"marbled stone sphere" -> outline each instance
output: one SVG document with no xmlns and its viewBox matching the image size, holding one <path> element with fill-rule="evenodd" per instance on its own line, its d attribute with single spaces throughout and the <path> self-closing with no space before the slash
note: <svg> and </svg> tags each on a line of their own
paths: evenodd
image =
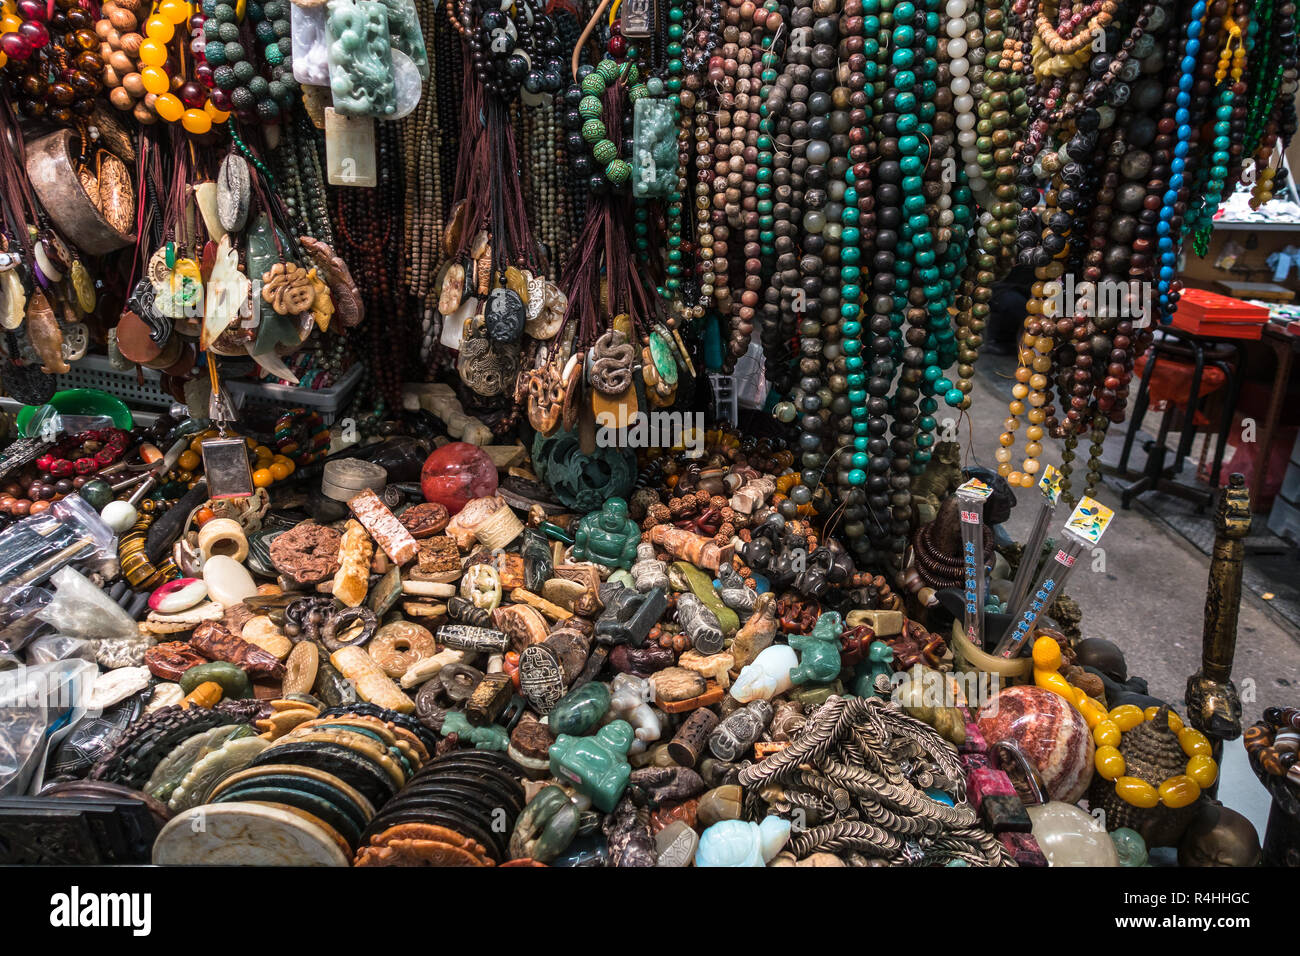
<svg viewBox="0 0 1300 956">
<path fill-rule="evenodd" d="M 990 745 L 1005 740 L 1015 743 L 1039 772 L 1053 800 L 1073 803 L 1083 796 L 1092 777 L 1094 748 L 1092 737 L 1082 715 L 1062 697 L 1051 691 L 1033 686 L 1022 685 L 1004 689 L 980 710 L 977 721 L 980 730 Z"/>
</svg>

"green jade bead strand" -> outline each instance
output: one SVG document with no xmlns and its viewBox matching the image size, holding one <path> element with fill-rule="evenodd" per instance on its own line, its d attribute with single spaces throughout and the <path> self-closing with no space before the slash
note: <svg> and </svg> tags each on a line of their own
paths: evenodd
<svg viewBox="0 0 1300 956">
<path fill-rule="evenodd" d="M 1188 210 L 1188 230 L 1193 236 L 1193 250 L 1199 257 L 1208 254 L 1210 240 L 1213 229 L 1212 218 L 1222 200 L 1228 175 L 1230 139 L 1233 94 L 1233 82 L 1230 77 L 1219 92 L 1211 143 L 1212 150 L 1208 167 L 1208 181 L 1202 194 L 1203 204 Z"/>
</svg>

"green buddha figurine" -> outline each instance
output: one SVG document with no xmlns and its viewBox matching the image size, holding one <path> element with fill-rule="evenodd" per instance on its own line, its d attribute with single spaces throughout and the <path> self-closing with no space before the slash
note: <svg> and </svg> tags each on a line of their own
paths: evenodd
<svg viewBox="0 0 1300 956">
<path fill-rule="evenodd" d="M 594 805 L 605 813 L 613 812 L 630 778 L 631 768 L 626 755 L 634 739 L 633 727 L 625 720 L 614 720 L 600 729 L 594 736 L 578 737 L 561 734 L 549 748 L 550 768 L 552 774 L 570 782 L 581 792 L 592 799 Z"/>
<path fill-rule="evenodd" d="M 641 533 L 636 523 L 628 518 L 628 506 L 624 499 L 612 496 L 604 504 L 601 510 L 584 516 L 577 525 L 572 552 L 574 560 L 594 562 L 614 568 L 630 569 L 636 558 L 637 547 L 641 539 Z"/>
</svg>

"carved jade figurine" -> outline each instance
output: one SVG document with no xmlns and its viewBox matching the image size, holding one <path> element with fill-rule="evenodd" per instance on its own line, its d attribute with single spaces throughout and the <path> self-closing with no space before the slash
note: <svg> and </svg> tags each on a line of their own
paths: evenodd
<svg viewBox="0 0 1300 956">
<path fill-rule="evenodd" d="M 816 683 L 829 683 L 837 678 L 841 670 L 840 649 L 840 636 L 843 630 L 842 620 L 837 612 L 826 612 L 819 617 L 811 633 L 807 635 L 791 635 L 788 642 L 800 655 L 799 665 L 790 672 L 791 683 L 796 686 L 811 680 Z"/>
<path fill-rule="evenodd" d="M 795 652 L 789 645 L 773 644 L 761 652 L 752 663 L 743 668 L 730 691 L 731 695 L 741 703 L 759 699 L 768 700 L 790 689 L 792 685 L 791 674 L 800 666 Z"/>
<path fill-rule="evenodd" d="M 723 820 L 708 827 L 700 837 L 695 859 L 696 867 L 761 867 L 776 857 L 789 839 L 791 828 L 790 822 L 774 815 L 769 815 L 760 823 L 737 820 Z"/>
<path fill-rule="evenodd" d="M 640 542 L 640 532 L 637 524 L 628 518 L 627 504 L 621 497 L 611 497 L 599 512 L 587 515 L 579 521 L 575 535 L 572 553 L 574 561 L 589 561 L 615 568 L 629 569 L 637 559 L 637 548 Z"/>
<path fill-rule="evenodd" d="M 661 721 L 650 703 L 653 695 L 650 682 L 633 674 L 623 673 L 615 677 L 611 685 L 611 696 L 608 712 L 617 718 L 630 723 L 634 729 L 635 739 L 628 752 L 634 754 L 643 752 L 648 744 L 659 739 L 662 733 Z"/>
<path fill-rule="evenodd" d="M 633 727 L 624 720 L 615 720 L 601 728 L 596 735 L 588 737 L 575 737 L 561 734 L 549 749 L 550 769 L 553 775 L 569 782 L 580 792 L 592 799 L 594 805 L 603 812 L 611 813 L 621 797 L 631 775 L 631 766 L 625 757 L 634 739 Z"/>
</svg>

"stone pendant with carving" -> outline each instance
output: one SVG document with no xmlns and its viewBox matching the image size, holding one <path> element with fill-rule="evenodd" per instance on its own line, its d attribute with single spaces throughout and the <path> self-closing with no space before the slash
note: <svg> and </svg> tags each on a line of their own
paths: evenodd
<svg viewBox="0 0 1300 956">
<path fill-rule="evenodd" d="M 527 411 L 530 424 L 541 435 L 548 437 L 558 430 L 563 415 L 565 398 L 565 384 L 556 366 L 548 363 L 526 373 L 526 389 Z"/>
<path fill-rule="evenodd" d="M 27 299 L 17 267 L 12 266 L 0 270 L 0 325 L 6 330 L 16 330 L 22 323 L 26 309 Z M 6 252 L 5 257 L 12 257 L 16 264 L 17 257 Z"/>
<path fill-rule="evenodd" d="M 360 292 L 355 283 L 346 262 L 325 242 L 310 236 L 304 236 L 298 239 L 303 249 L 316 267 L 317 273 L 327 283 L 337 319 L 345 328 L 352 328 L 359 324 L 365 316 Z"/>
<path fill-rule="evenodd" d="M 47 374 L 64 374 L 71 370 L 63 355 L 63 334 L 51 305 L 44 292 L 38 288 L 28 300 L 26 314 L 26 328 L 33 347 L 43 364 L 42 371 Z"/>
<path fill-rule="evenodd" d="M 599 337 L 593 346 L 589 355 L 589 381 L 595 391 L 609 398 L 621 397 L 632 385 L 633 363 L 637 352 L 622 331 L 612 330 Z"/>
<path fill-rule="evenodd" d="M 487 336 L 495 342 L 517 342 L 523 332 L 526 318 L 525 305 L 517 293 L 507 287 L 499 287 L 489 292 L 484 306 L 484 323 Z"/>
<path fill-rule="evenodd" d="M 529 293 L 525 331 L 530 337 L 539 340 L 549 340 L 558 334 L 563 324 L 567 308 L 567 296 L 553 283 L 541 277 L 530 277 L 528 281 Z"/>
<path fill-rule="evenodd" d="M 316 297 L 316 291 L 310 274 L 294 262 L 277 262 L 261 276 L 261 297 L 279 315 L 297 315 L 311 310 Z"/>
<path fill-rule="evenodd" d="M 239 270 L 239 259 L 237 251 L 231 247 L 229 236 L 223 236 L 220 241 L 205 292 L 204 321 L 200 346 L 206 350 L 225 332 L 235 324 L 241 308 L 248 300 L 251 284 L 246 275 Z"/>
<path fill-rule="evenodd" d="M 588 380 L 592 387 L 592 410 L 597 427 L 620 429 L 628 427 L 639 410 L 638 398 L 633 383 L 637 350 L 628 340 L 626 333 L 615 328 L 600 337 L 593 346 L 588 356 Z"/>
<path fill-rule="evenodd" d="M 457 361 L 457 371 L 463 381 L 479 395 L 490 398 L 499 396 L 511 389 L 515 379 L 519 351 L 518 346 L 507 343 L 494 343 L 486 337 L 482 316 L 477 316 L 466 326 Z"/>
</svg>

